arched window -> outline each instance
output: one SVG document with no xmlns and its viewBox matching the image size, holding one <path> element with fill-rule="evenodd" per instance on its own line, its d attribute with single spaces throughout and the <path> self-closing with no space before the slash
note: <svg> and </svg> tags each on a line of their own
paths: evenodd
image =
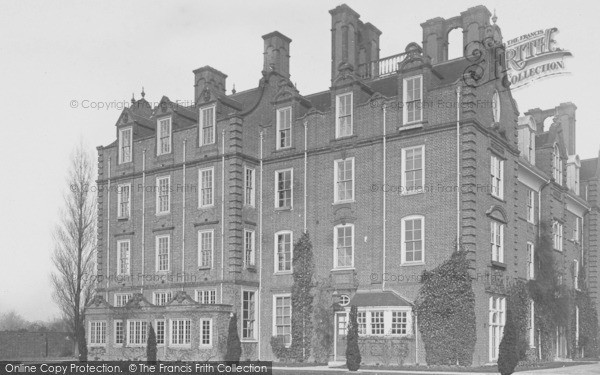
<svg viewBox="0 0 600 375">
<path fill-rule="evenodd" d="M 464 56 L 463 49 L 463 32 L 462 28 L 456 28 L 448 32 L 448 47 L 447 45 L 448 60 L 458 58 Z"/>
<path fill-rule="evenodd" d="M 554 145 L 552 157 L 553 177 L 555 180 L 557 184 L 562 185 L 562 162 L 560 156 L 560 151 L 557 143 L 554 144 Z"/>
</svg>

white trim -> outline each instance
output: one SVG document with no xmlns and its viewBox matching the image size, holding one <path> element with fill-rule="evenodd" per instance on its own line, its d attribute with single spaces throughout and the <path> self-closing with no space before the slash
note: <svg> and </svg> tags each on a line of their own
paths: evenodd
<svg viewBox="0 0 600 375">
<path fill-rule="evenodd" d="M 154 291 L 153 294 L 153 304 L 159 306 L 163 306 L 169 303 L 170 301 L 173 297 L 173 291 L 169 290 L 161 290 L 159 291 Z M 160 304 L 157 303 L 157 295 L 160 294 L 165 294 L 165 299 L 164 303 Z"/>
<path fill-rule="evenodd" d="M 126 335 L 125 324 L 123 320 L 119 319 L 115 319 L 114 321 L 113 319 L 113 344 L 116 345 L 123 346 L 126 342 Z M 121 339 L 123 340 L 121 343 L 117 342 L 117 323 L 121 323 L 122 335 Z"/>
<path fill-rule="evenodd" d="M 491 260 L 497 262 L 504 263 L 504 233 L 505 225 L 497 220 L 492 219 L 490 222 L 490 243 L 492 247 L 491 252 Z"/>
<path fill-rule="evenodd" d="M 156 155 L 159 156 L 169 154 L 172 152 L 172 118 L 169 116 L 167 117 L 158 118 L 157 121 L 156 132 L 157 136 L 156 141 Z M 168 120 L 168 150 L 163 152 L 162 150 L 161 135 L 161 122 L 166 121 L 164 120 Z"/>
<path fill-rule="evenodd" d="M 527 192 L 527 221 L 532 224 L 535 224 L 535 190 L 529 188 Z"/>
<path fill-rule="evenodd" d="M 240 307 L 241 314 L 240 318 L 241 320 L 241 333 L 240 340 L 243 342 L 257 342 L 257 332 L 258 312 L 257 308 L 258 306 L 257 299 L 258 295 L 257 290 L 251 289 L 241 288 L 241 309 Z M 243 317 L 244 310 L 243 306 L 244 302 L 244 292 L 249 292 L 254 294 L 254 316 L 252 332 L 253 332 L 253 337 L 248 338 L 244 338 L 244 315 Z"/>
<path fill-rule="evenodd" d="M 333 233 L 333 237 L 334 241 L 333 246 L 333 260 L 334 258 L 333 268 L 337 270 L 342 269 L 354 269 L 355 247 L 355 225 L 351 223 L 347 223 L 345 224 L 339 224 L 334 226 Z M 339 266 L 338 263 L 338 250 L 337 252 L 338 244 L 338 229 L 347 227 L 351 228 L 351 246 L 352 258 L 350 266 Z"/>
<path fill-rule="evenodd" d="M 117 243 L 117 275 L 130 275 L 131 273 L 131 242 L 130 238 L 125 240 L 118 240 Z M 122 260 L 121 253 L 122 250 L 121 245 L 124 245 L 122 244 L 127 244 L 127 268 L 126 272 L 121 272 L 122 264 L 121 265 Z"/>
<path fill-rule="evenodd" d="M 132 200 L 131 187 L 131 183 L 126 183 L 124 184 L 119 184 L 117 187 L 117 218 L 120 219 L 130 218 L 131 214 L 131 206 Z M 123 201 L 122 202 L 123 191 L 125 187 L 128 192 L 127 211 L 125 215 L 122 209 L 122 205 Z"/>
<path fill-rule="evenodd" d="M 198 244 L 197 249 L 198 253 L 198 267 L 203 268 L 209 267 L 212 269 L 214 266 L 214 229 L 209 229 L 207 230 L 198 230 Z M 202 243 L 202 234 L 206 234 L 204 233 L 210 233 L 211 245 L 210 243 L 211 248 L 210 257 L 210 265 L 205 265 L 201 264 L 202 258 L 202 251 L 201 247 Z"/>
<path fill-rule="evenodd" d="M 214 104 L 199 109 L 199 146 L 201 147 L 206 145 L 215 144 L 216 142 L 216 105 Z M 212 119 L 212 131 L 213 137 L 212 142 L 205 143 L 203 137 L 203 129 L 204 111 L 210 110 L 211 108 L 213 114 Z"/>
<path fill-rule="evenodd" d="M 425 184 L 425 145 L 421 145 L 417 146 L 414 146 L 401 149 L 401 195 L 409 195 L 423 193 Z M 406 175 L 406 163 L 407 159 L 406 155 L 407 151 L 413 150 L 421 148 L 421 157 L 422 161 L 421 170 L 421 179 L 422 183 L 420 189 L 408 190 L 407 186 Z"/>
<path fill-rule="evenodd" d="M 132 297 L 132 293 L 114 293 L 113 299 L 114 301 L 114 306 L 117 307 L 122 307 L 126 305 Z M 121 297 L 121 303 L 119 303 L 119 297 Z M 125 301 L 122 300 L 125 299 Z"/>
<path fill-rule="evenodd" d="M 119 164 L 124 164 L 132 162 L 133 158 L 133 127 L 129 126 L 121 129 L 119 129 L 119 141 L 118 156 Z M 123 132 L 130 132 L 129 141 L 129 160 L 124 160 L 124 155 L 122 151 L 124 146 L 123 143 Z"/>
<path fill-rule="evenodd" d="M 157 342 L 157 346 L 165 346 L 167 342 L 167 320 L 165 319 L 154 319 L 154 324 L 153 329 L 154 327 Z M 162 322 L 163 324 L 163 343 L 158 343 L 158 322 Z"/>
<path fill-rule="evenodd" d="M 286 107 L 280 108 L 276 110 L 276 150 L 285 149 L 292 147 L 293 120 L 293 113 L 291 105 Z M 280 132 L 281 132 L 280 113 L 285 112 L 289 111 L 289 129 L 285 129 L 289 131 L 288 144 L 289 145 L 283 146 L 280 145 L 281 141 Z"/>
<path fill-rule="evenodd" d="M 347 92 L 340 94 L 336 95 L 336 100 L 335 104 L 336 108 L 335 129 L 335 139 L 352 136 L 354 134 L 353 113 L 353 92 Z M 350 96 L 350 134 L 340 135 L 340 98 Z"/>
<path fill-rule="evenodd" d="M 348 157 L 344 159 L 338 159 L 334 160 L 334 203 L 346 203 L 355 201 L 355 182 L 356 178 L 355 171 L 355 157 Z M 351 198 L 342 200 L 341 201 L 339 197 L 338 184 L 339 183 L 338 178 L 339 167 L 338 163 L 344 163 L 349 160 L 351 163 L 351 171 L 352 175 L 351 184 L 352 185 L 351 189 Z"/>
<path fill-rule="evenodd" d="M 212 348 L 213 344 L 213 322 L 212 318 L 203 318 L 199 319 L 199 347 L 202 348 Z M 204 330 L 203 323 L 208 321 L 209 325 L 209 343 L 204 345 L 203 340 L 203 328 Z"/>
<path fill-rule="evenodd" d="M 423 75 L 416 75 L 409 77 L 403 78 L 403 94 L 402 98 L 403 118 L 403 126 L 423 122 L 423 99 L 424 95 L 423 90 Z M 407 82 L 417 80 L 415 79 L 419 78 L 420 90 L 420 97 L 419 101 L 420 103 L 418 111 L 419 115 L 419 119 L 415 119 L 409 122 L 408 119 L 407 91 Z M 417 112 L 415 110 L 415 115 Z"/>
<path fill-rule="evenodd" d="M 576 259 L 574 259 L 573 262 L 573 275 L 574 273 L 573 283 L 574 289 L 579 291 L 580 290 L 579 285 L 579 261 Z"/>
<path fill-rule="evenodd" d="M 196 289 L 195 292 L 195 298 L 196 302 L 203 304 L 216 304 L 216 288 L 214 289 Z M 208 303 L 204 303 L 204 298 L 202 298 L 201 294 L 203 294 L 207 297 Z"/>
<path fill-rule="evenodd" d="M 274 234 L 274 274 L 280 274 L 293 273 L 293 248 L 294 242 L 293 235 L 293 231 L 287 230 L 281 230 Z M 290 270 L 279 270 L 278 250 L 279 246 L 278 241 L 278 235 L 284 235 L 289 233 L 290 239 Z"/>
<path fill-rule="evenodd" d="M 199 185 L 198 194 L 198 208 L 200 209 L 209 207 L 213 207 L 215 204 L 215 177 L 214 166 L 210 167 L 198 169 L 198 187 Z M 202 200 L 203 198 L 203 189 L 204 189 L 203 185 L 202 176 L 203 172 L 207 172 L 210 171 L 211 184 L 210 189 L 211 194 L 210 195 L 210 203 L 204 204 Z"/>
<path fill-rule="evenodd" d="M 193 323 L 191 319 L 187 318 L 171 318 L 173 319 L 169 319 L 169 346 L 181 348 L 187 348 L 191 347 Z M 189 332 L 190 342 L 188 343 L 176 343 L 178 344 L 173 343 L 173 332 L 174 334 L 173 323 L 176 321 L 182 321 L 184 322 L 189 321 L 190 323 L 189 328 Z M 185 324 L 183 325 L 184 333 L 184 341 L 185 339 Z"/>
<path fill-rule="evenodd" d="M 282 209 L 288 209 L 293 210 L 294 194 L 294 188 L 293 177 L 294 173 L 293 168 L 287 168 L 283 169 L 274 171 L 274 192 L 275 190 L 274 204 L 275 208 Z M 279 206 L 279 201 L 278 197 L 279 189 L 278 191 L 279 177 L 279 173 L 287 172 L 290 171 L 290 203 L 289 207 L 287 206 Z"/>
<path fill-rule="evenodd" d="M 171 175 L 156 177 L 156 215 L 164 215 L 170 213 L 171 203 Z M 161 193 L 160 183 L 163 179 L 168 181 L 167 190 L 167 208 L 165 211 L 161 211 L 160 202 L 160 191 Z"/>
<path fill-rule="evenodd" d="M 91 347 L 105 347 L 107 342 L 107 321 L 105 320 L 91 320 L 88 324 L 88 345 Z M 92 330 L 92 324 L 100 324 L 103 329 L 104 334 L 102 338 L 102 342 L 96 342 L 92 343 L 92 337 L 95 337 L 97 339 L 96 334 L 96 332 Z M 101 327 L 101 331 L 102 333 L 102 329 Z M 94 334 L 91 333 L 94 332 Z"/>
<path fill-rule="evenodd" d="M 278 294 L 273 294 L 272 307 L 272 336 L 276 337 L 277 336 L 276 313 L 276 302 L 277 298 L 289 298 L 290 300 L 290 343 L 285 346 L 290 348 L 291 344 L 291 324 L 292 310 L 291 293 L 276 293 Z"/>
<path fill-rule="evenodd" d="M 156 272 L 168 272 L 170 271 L 171 259 L 171 244 L 170 237 L 172 237 L 168 234 L 164 234 L 166 235 L 156 235 L 155 238 L 155 268 Z M 167 238 L 167 266 L 168 266 L 166 270 L 160 270 L 159 257 L 159 239 L 163 239 L 161 238 Z"/>
<path fill-rule="evenodd" d="M 246 165 L 244 168 L 244 205 L 250 207 L 255 207 L 256 195 L 256 187 L 255 189 L 256 181 L 256 173 L 255 168 L 250 168 Z M 250 170 L 252 178 L 250 189 L 251 189 L 250 202 L 248 202 L 247 195 L 246 193 L 248 188 L 247 181 L 247 174 Z"/>
<path fill-rule="evenodd" d="M 244 229 L 244 245 L 243 247 L 244 251 L 243 258 L 245 267 L 247 268 L 256 266 L 256 245 L 255 230 L 249 229 Z M 251 263 L 248 263 L 247 260 L 246 253 L 248 244 L 247 241 L 247 233 L 251 233 L 251 243 L 252 247 L 251 248 L 252 251 L 251 256 Z"/>
<path fill-rule="evenodd" d="M 422 215 L 409 215 L 401 219 L 401 265 L 421 264 L 425 263 L 425 217 Z M 419 261 L 407 261 L 406 258 L 405 228 L 406 220 L 415 220 L 420 218 L 421 222 L 421 238 L 422 248 L 421 246 L 422 259 Z"/>
<path fill-rule="evenodd" d="M 491 154 L 490 163 L 491 189 L 491 195 L 497 198 L 502 199 L 504 198 L 504 160 L 495 154 Z M 495 175 L 498 173 L 500 175 Z"/>
<path fill-rule="evenodd" d="M 126 347 L 142 347 L 147 345 L 148 329 L 148 321 L 141 319 L 132 319 L 127 321 L 127 332 Z M 137 325 L 138 322 L 140 326 L 140 342 L 136 343 L 131 342 L 132 337 L 131 336 L 131 331 L 132 323 Z M 135 330 L 138 328 L 134 326 Z M 143 328 L 145 324 L 145 329 Z"/>
<path fill-rule="evenodd" d="M 500 96 L 497 90 L 495 90 L 492 97 L 492 107 L 493 121 L 496 123 L 500 122 L 501 110 Z"/>
<path fill-rule="evenodd" d="M 527 280 L 534 280 L 535 278 L 535 246 L 532 242 L 528 241 L 526 244 L 527 254 L 528 259 L 527 260 Z"/>
</svg>

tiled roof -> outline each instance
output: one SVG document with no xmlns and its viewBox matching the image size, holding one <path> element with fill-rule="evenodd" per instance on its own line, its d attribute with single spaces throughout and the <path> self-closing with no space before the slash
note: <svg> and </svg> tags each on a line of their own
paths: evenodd
<svg viewBox="0 0 600 375">
<path fill-rule="evenodd" d="M 358 291 L 353 297 L 350 302 L 350 305 L 354 305 L 358 307 L 366 307 L 370 306 L 374 307 L 383 306 L 412 306 L 412 304 L 405 299 L 401 297 L 396 293 L 392 291 L 371 290 L 369 291 Z"/>
</svg>

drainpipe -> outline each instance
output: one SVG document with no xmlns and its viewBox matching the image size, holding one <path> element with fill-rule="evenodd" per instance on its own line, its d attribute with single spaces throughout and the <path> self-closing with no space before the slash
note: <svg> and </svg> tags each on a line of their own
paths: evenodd
<svg viewBox="0 0 600 375">
<path fill-rule="evenodd" d="M 182 264 L 181 262 L 182 271 L 183 283 L 182 281 L 181 291 L 184 291 L 185 279 L 185 231 L 186 225 L 185 227 L 186 219 L 186 145 L 187 139 L 183 139 L 183 154 L 182 179 L 183 187 L 182 200 L 183 198 L 182 207 Z"/>
<path fill-rule="evenodd" d="M 418 331 L 418 317 L 416 313 L 415 314 L 415 333 L 414 331 L 415 339 L 415 364 L 419 365 L 419 341 L 418 336 L 419 338 Z"/>
<path fill-rule="evenodd" d="M 142 153 L 142 185 L 143 189 L 142 194 L 142 229 L 141 227 L 142 235 L 141 253 L 142 261 L 142 280 L 141 284 L 142 284 L 140 292 L 143 294 L 144 289 L 145 271 L 145 213 L 146 207 L 145 200 L 146 190 L 145 186 L 146 180 L 146 166 L 145 168 L 146 160 L 146 150 L 144 149 Z M 132 196 L 132 194 L 129 195 Z M 132 199 L 129 200 L 132 201 Z"/>
<path fill-rule="evenodd" d="M 224 249 L 225 213 L 225 209 L 224 205 L 225 199 L 224 195 L 225 193 L 225 128 L 222 131 L 222 151 L 221 180 L 221 278 L 220 293 L 220 297 L 221 305 L 223 302 L 223 293 L 224 271 L 224 267 L 225 263 L 224 256 Z"/>
<path fill-rule="evenodd" d="M 308 143 L 307 136 L 307 125 L 308 127 L 307 121 L 304 121 L 304 203 L 304 217 L 303 230 L 305 234 L 307 231 L 307 195 L 308 197 L 307 190 L 307 141 Z"/>
<path fill-rule="evenodd" d="M 110 271 L 110 206 L 111 178 L 111 165 L 112 159 L 110 156 L 108 159 L 108 180 L 107 187 L 108 185 L 107 193 L 108 197 L 107 198 L 107 243 L 106 247 L 107 251 L 106 278 L 106 286 L 105 299 L 108 303 L 109 296 L 108 287 L 109 289 Z"/>
<path fill-rule="evenodd" d="M 460 106 L 461 86 L 456 86 L 456 99 L 457 103 L 456 122 L 456 242 L 456 250 L 459 251 L 460 249 L 461 230 L 460 225 L 460 191 L 461 193 L 460 184 L 460 118 Z"/>
<path fill-rule="evenodd" d="M 381 279 L 382 277 L 382 290 L 385 290 L 385 278 L 386 268 L 386 190 L 386 157 L 387 153 L 386 134 L 386 116 L 387 110 L 385 102 L 382 107 L 383 111 L 382 131 L 383 135 L 382 137 L 383 167 L 383 182 L 382 210 L 382 235 L 383 233 L 382 242 L 382 260 L 383 262 Z"/>
<path fill-rule="evenodd" d="M 258 319 L 257 333 L 258 335 L 258 358 L 260 361 L 261 355 L 261 315 L 262 293 L 262 286 L 263 288 L 262 279 L 262 234 L 263 226 L 262 228 L 263 210 L 263 189 L 262 191 L 263 183 L 263 133 L 261 130 L 260 135 L 260 167 L 259 196 L 260 201 L 259 206 L 259 228 L 258 232 L 259 240 L 259 278 L 258 301 L 258 313 L 257 311 Z"/>
</svg>

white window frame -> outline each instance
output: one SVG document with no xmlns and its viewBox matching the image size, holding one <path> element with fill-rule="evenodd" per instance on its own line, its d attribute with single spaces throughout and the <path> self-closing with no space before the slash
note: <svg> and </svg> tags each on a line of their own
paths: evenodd
<svg viewBox="0 0 600 375">
<path fill-rule="evenodd" d="M 488 345 L 490 362 L 495 362 L 498 358 L 499 346 L 502 338 L 506 320 L 506 299 L 503 297 L 498 297 L 490 296 L 489 299 L 489 346 Z M 492 316 L 497 313 L 497 322 L 494 322 Z"/>
<path fill-rule="evenodd" d="M 553 243 L 553 249 L 559 251 L 563 252 L 563 224 L 556 220 L 554 220 L 552 225 Z"/>
<path fill-rule="evenodd" d="M 255 267 L 256 265 L 256 250 L 255 231 L 250 229 L 244 229 L 244 263 L 246 268 Z M 248 242 L 249 238 L 250 236 L 250 243 Z M 247 253 L 250 252 L 250 255 Z"/>
<path fill-rule="evenodd" d="M 157 138 L 156 142 L 157 148 L 157 156 L 168 154 L 170 154 L 172 150 L 172 121 L 171 117 L 166 117 L 157 119 Z M 162 125 L 166 120 L 168 124 L 168 135 L 165 136 L 162 132 Z M 163 140 L 167 141 L 163 145 Z"/>
<path fill-rule="evenodd" d="M 119 319 L 120 320 L 113 320 L 113 331 L 114 345 L 118 345 L 121 346 L 125 344 L 126 342 L 126 333 L 124 321 Z M 118 337 L 117 328 L 120 323 L 121 329 L 121 340 L 123 341 L 119 342 L 117 341 Z"/>
<path fill-rule="evenodd" d="M 334 241 L 334 257 L 333 255 L 334 260 L 333 269 L 354 269 L 355 245 L 355 228 L 354 224 L 348 223 L 346 224 L 341 224 L 334 226 L 334 231 L 333 235 Z M 351 265 L 342 265 L 344 266 L 339 265 L 338 244 L 339 239 L 338 234 L 338 230 L 344 228 L 351 228 L 351 243 L 350 247 L 351 251 Z"/>
<path fill-rule="evenodd" d="M 527 265 L 527 280 L 534 280 L 535 278 L 535 245 L 531 242 L 528 241 L 526 247 L 527 245 L 527 254 L 528 260 Z"/>
<path fill-rule="evenodd" d="M 199 113 L 199 145 L 202 146 L 208 145 L 216 143 L 216 106 L 214 104 L 206 107 L 200 108 Z M 212 109 L 212 142 L 211 140 L 207 141 L 204 138 L 204 112 Z M 206 127 L 207 129 L 211 128 L 211 127 Z"/>
<path fill-rule="evenodd" d="M 353 92 L 349 92 L 336 95 L 336 107 L 335 130 L 335 139 L 340 138 L 352 136 L 354 134 L 353 130 Z M 350 96 L 350 114 L 343 114 L 344 117 L 350 116 L 350 134 L 341 134 L 341 129 L 340 127 L 341 123 L 340 119 L 342 115 L 341 112 L 341 99 Z"/>
<path fill-rule="evenodd" d="M 255 168 L 244 167 L 244 205 L 251 207 L 255 207 Z"/>
<path fill-rule="evenodd" d="M 532 189 L 528 189 L 527 196 L 528 194 L 527 201 L 527 221 L 530 223 L 535 224 L 535 191 Z"/>
<path fill-rule="evenodd" d="M 502 200 L 504 196 L 504 160 L 497 156 L 492 154 L 490 159 L 491 161 L 490 165 L 491 185 L 491 195 Z"/>
<path fill-rule="evenodd" d="M 493 120 L 495 123 L 499 123 L 501 119 L 500 117 L 501 113 L 501 108 L 500 97 L 498 91 L 496 90 L 493 95 L 492 98 L 492 104 Z"/>
<path fill-rule="evenodd" d="M 293 232 L 289 230 L 283 230 L 275 233 L 274 236 L 274 272 L 278 274 L 282 274 L 293 273 L 293 247 L 294 245 Z M 289 235 L 290 239 L 290 247 L 289 264 L 290 269 L 288 270 L 284 269 L 280 269 L 279 264 L 279 249 L 278 236 L 280 235 Z"/>
<path fill-rule="evenodd" d="M 401 265 L 424 264 L 425 262 L 425 225 L 425 217 L 422 215 L 412 215 L 401 218 Z M 406 221 L 411 220 L 415 220 L 420 218 L 421 222 L 421 258 L 423 259 L 416 261 L 406 261 L 406 236 L 405 232 L 406 226 Z"/>
<path fill-rule="evenodd" d="M 105 347 L 107 342 L 106 338 L 107 334 L 107 321 L 101 320 L 95 320 L 93 321 L 89 321 L 88 328 L 88 345 L 91 347 Z"/>
<path fill-rule="evenodd" d="M 373 337 L 409 337 L 413 336 L 413 332 L 412 328 L 413 324 L 412 309 L 409 307 L 385 306 L 379 307 L 359 307 L 357 313 L 357 319 L 359 335 Z M 394 324 L 403 324 L 398 322 L 394 323 L 393 313 L 401 313 L 405 314 L 405 320 L 404 325 L 405 333 L 393 333 L 394 328 Z M 382 325 L 381 330 L 378 330 L 379 333 L 373 333 L 373 313 L 381 313 Z M 349 307 L 346 307 L 346 317 L 349 312 Z"/>
<path fill-rule="evenodd" d="M 425 184 L 425 147 L 426 146 L 422 145 L 411 147 L 403 148 L 401 152 L 401 193 L 405 195 L 423 193 Z M 406 173 L 409 172 L 406 167 L 407 159 L 407 152 L 416 150 L 421 149 L 421 178 L 422 184 L 417 190 L 416 185 L 410 188 L 407 186 L 407 182 Z M 410 171 L 418 170 L 414 169 Z"/>
<path fill-rule="evenodd" d="M 169 320 L 169 346 L 178 347 L 191 347 L 192 337 L 192 331 L 193 327 L 192 320 L 187 318 L 174 318 Z M 176 343 L 173 342 L 174 334 L 176 333 L 174 328 L 175 322 L 183 322 L 183 340 L 184 342 L 180 343 L 178 342 Z M 189 322 L 189 329 L 187 329 L 185 322 Z M 189 342 L 185 342 L 186 339 L 189 335 Z M 179 331 L 179 323 L 177 327 Z M 179 339 L 175 340 L 179 341 Z"/>
<path fill-rule="evenodd" d="M 114 296 L 114 306 L 117 307 L 122 307 L 126 305 L 132 297 L 132 293 L 115 293 Z"/>
<path fill-rule="evenodd" d="M 553 147 L 552 158 L 552 171 L 553 177 L 558 185 L 562 185 L 562 161 L 560 155 L 560 150 L 557 143 L 555 143 Z"/>
<path fill-rule="evenodd" d="M 292 115 L 292 107 L 290 106 L 277 109 L 276 114 L 276 148 L 277 150 L 289 148 L 292 146 L 292 134 L 293 130 Z M 287 128 L 282 128 L 281 117 L 283 113 L 285 113 L 286 119 L 289 123 Z M 282 137 L 282 132 L 287 132 L 288 136 L 286 138 L 287 142 L 282 146 L 281 143 Z"/>
<path fill-rule="evenodd" d="M 215 182 L 215 178 L 214 167 L 210 167 L 204 168 L 199 169 L 198 174 L 198 184 L 199 188 L 198 193 L 198 208 L 205 208 L 214 206 L 215 202 L 215 188 L 214 190 Z M 211 181 L 210 186 L 204 186 L 203 181 L 203 173 L 209 173 Z M 206 198 L 211 202 L 205 202 L 204 197 L 204 189 L 210 189 L 210 196 Z"/>
<path fill-rule="evenodd" d="M 199 347 L 202 348 L 211 348 L 213 345 L 213 322 L 211 318 L 203 318 L 199 319 Z M 204 323 L 208 323 L 208 343 L 204 343 Z"/>
<path fill-rule="evenodd" d="M 582 220 L 579 216 L 575 216 L 575 224 L 573 230 L 573 240 L 575 243 L 579 243 L 581 238 L 581 224 Z"/>
<path fill-rule="evenodd" d="M 131 183 L 125 184 L 119 184 L 117 194 L 117 208 L 118 218 L 124 219 L 125 218 L 129 218 L 131 213 L 131 202 L 132 198 L 131 191 Z M 127 201 L 123 200 L 124 195 L 127 197 Z M 123 206 L 126 202 L 126 211 Z M 126 190 L 127 194 L 123 194 Z"/>
<path fill-rule="evenodd" d="M 170 301 L 173 297 L 173 292 L 169 290 L 170 291 L 157 291 L 153 292 L 153 304 L 159 306 L 163 306 L 169 303 Z M 164 302 L 163 302 L 159 300 L 164 299 Z"/>
<path fill-rule="evenodd" d="M 195 291 L 195 297 L 196 302 L 203 304 L 216 304 L 216 289 L 198 289 L 196 290 Z"/>
<path fill-rule="evenodd" d="M 293 175 L 293 168 L 286 168 L 288 169 L 283 169 L 275 171 L 274 179 L 275 181 L 275 208 L 282 209 L 293 209 L 294 192 Z M 289 206 L 279 206 L 279 173 L 289 172 L 290 176 L 290 202 Z"/>
<path fill-rule="evenodd" d="M 534 348 L 535 346 L 535 303 L 533 299 L 530 299 L 529 310 L 529 344 L 530 348 Z"/>
<path fill-rule="evenodd" d="M 157 235 L 155 238 L 155 258 L 156 266 L 155 268 L 156 272 L 168 272 L 170 271 L 171 249 L 171 236 L 168 234 L 164 235 Z M 164 239 L 162 238 L 167 238 L 167 269 L 160 269 L 159 254 L 159 250 L 160 239 Z"/>
<path fill-rule="evenodd" d="M 355 157 L 349 157 L 347 158 L 334 160 L 334 203 L 342 203 L 353 202 L 355 199 Z M 345 164 L 350 161 L 351 166 L 350 170 L 351 174 L 351 179 L 339 180 L 340 163 Z M 340 198 L 339 184 L 349 182 L 351 183 L 350 197 L 345 197 L 345 200 Z M 346 171 L 345 166 L 343 171 Z"/>
<path fill-rule="evenodd" d="M 155 319 L 154 321 L 154 325 L 156 337 L 157 346 L 165 346 L 167 341 L 166 337 L 167 331 L 167 323 L 166 319 Z M 159 342 L 159 323 L 163 323 L 162 334 L 162 343 Z"/>
<path fill-rule="evenodd" d="M 171 204 L 171 180 L 170 176 L 162 176 L 156 178 L 156 215 L 162 215 L 170 213 Z M 167 182 L 166 190 L 167 190 L 166 194 L 161 194 L 161 181 L 166 180 Z M 161 197 L 166 196 L 166 204 L 167 208 L 164 210 L 162 210 L 161 203 Z"/>
<path fill-rule="evenodd" d="M 417 124 L 423 122 L 423 90 L 423 75 L 417 75 L 409 77 L 403 79 L 403 125 Z M 420 98 L 409 102 L 408 100 L 408 82 L 418 80 L 419 80 L 419 88 Z M 409 107 L 410 103 L 418 103 L 418 107 L 414 111 L 413 121 L 409 121 Z"/>
<path fill-rule="evenodd" d="M 127 239 L 125 240 L 117 240 L 117 275 L 131 275 L 131 240 Z M 127 269 L 123 273 L 122 254 L 124 244 L 127 248 Z"/>
<path fill-rule="evenodd" d="M 127 347 L 139 347 L 147 345 L 148 329 L 149 326 L 147 320 L 134 319 L 132 320 L 127 320 Z M 138 326 L 139 324 L 139 340 L 132 341 L 132 327 L 135 335 L 137 335 Z"/>
<path fill-rule="evenodd" d="M 241 341 L 246 342 L 252 342 L 257 340 L 257 291 L 248 289 L 242 289 L 241 298 Z M 244 293 L 253 293 L 253 310 L 252 315 L 253 319 L 245 319 L 244 314 L 245 309 L 244 308 Z M 251 329 L 252 335 L 247 337 L 245 335 L 246 333 L 244 323 L 247 320 L 252 321 L 252 327 Z"/>
<path fill-rule="evenodd" d="M 132 162 L 133 156 L 133 127 L 127 127 L 119 130 L 119 164 L 124 164 Z M 124 145 L 123 137 L 125 132 L 129 132 L 129 145 Z M 129 152 L 128 157 L 126 159 L 124 149 L 128 148 Z"/>
<path fill-rule="evenodd" d="M 214 268 L 214 229 L 207 230 L 198 230 L 198 268 Z M 204 243 L 202 240 L 202 236 L 205 234 L 210 234 L 210 260 L 209 264 L 204 264 L 202 254 L 207 250 L 202 247 Z"/>
<path fill-rule="evenodd" d="M 504 242 L 505 234 L 504 236 L 505 224 L 495 220 L 490 220 L 490 232 L 491 254 L 491 260 L 497 262 L 504 263 Z"/>
<path fill-rule="evenodd" d="M 285 345 L 287 347 L 291 346 L 292 335 L 291 331 L 292 327 L 291 321 L 292 317 L 292 308 L 291 293 L 283 293 L 279 294 L 273 294 L 273 310 L 272 315 L 273 319 L 272 324 L 272 336 L 277 336 L 277 298 L 289 298 L 290 303 L 289 304 L 289 309 L 290 313 L 289 316 L 290 322 L 289 326 L 290 334 L 289 332 L 290 342 Z M 280 325 L 284 327 L 288 325 Z"/>
</svg>

